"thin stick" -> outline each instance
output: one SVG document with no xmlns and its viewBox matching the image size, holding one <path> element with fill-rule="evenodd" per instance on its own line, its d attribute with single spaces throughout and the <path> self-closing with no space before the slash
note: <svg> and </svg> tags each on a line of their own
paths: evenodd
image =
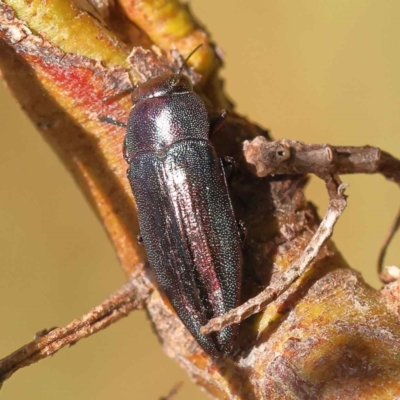
<svg viewBox="0 0 400 400">
<path fill-rule="evenodd" d="M 383 273 L 383 262 L 388 248 L 397 231 L 399 230 L 400 226 L 400 209 L 395 220 L 391 227 L 379 253 L 378 262 L 378 273 L 380 278 L 384 283 L 388 283 L 396 280 L 399 278 L 391 276 L 389 273 Z"/>
<path fill-rule="evenodd" d="M 98 332 L 126 316 L 133 310 L 143 308 L 144 304 L 144 300 L 137 300 L 141 297 L 137 293 L 137 289 L 132 280 L 125 284 L 115 293 L 106 300 L 81 317 L 74 320 L 64 327 L 58 328 L 54 328 L 48 331 L 45 330 L 36 335 L 36 339 L 25 345 L 8 356 L 0 360 L 0 385 L 14 373 L 21 368 L 28 366 L 54 354 L 67 345 L 72 345 L 80 340 Z"/>
<path fill-rule="evenodd" d="M 281 283 L 275 287 L 269 287 L 255 297 L 238 307 L 219 317 L 214 318 L 201 328 L 202 334 L 208 334 L 223 329 L 224 327 L 239 323 L 250 316 L 259 312 L 283 293 L 301 276 L 305 274 L 313 266 L 312 262 L 316 257 L 321 248 L 333 232 L 333 227 L 344 210 L 347 204 L 346 200 L 343 193 L 344 189 L 347 185 L 343 184 L 338 187 L 337 196 L 330 199 L 328 209 L 319 227 L 302 254 L 292 267 L 283 274 Z"/>
<path fill-rule="evenodd" d="M 257 176 L 262 177 L 272 174 L 303 174 L 312 173 L 325 180 L 330 176 L 359 173 L 372 174 L 379 173 L 400 185 L 400 161 L 388 153 L 371 146 L 335 146 L 324 144 L 312 144 L 285 139 L 270 142 L 261 135 L 252 140 L 243 142 L 243 147 L 245 159 Z"/>
<path fill-rule="evenodd" d="M 178 393 L 182 387 L 184 382 L 180 381 L 175 384 L 167 395 L 160 398 L 160 400 L 173 400 Z"/>
<path fill-rule="evenodd" d="M 261 177 L 271 174 L 305 174 L 312 173 L 327 181 L 329 176 L 360 173 L 371 174 L 379 173 L 388 179 L 400 185 L 400 160 L 376 147 L 368 146 L 357 147 L 353 146 L 333 146 L 325 144 L 311 144 L 285 139 L 269 142 L 261 135 L 250 141 L 245 141 L 243 145 L 244 155 L 249 167 L 257 176 Z M 399 279 L 383 272 L 384 257 L 391 241 L 400 227 L 400 210 L 380 250 L 377 264 L 378 274 L 381 280 L 386 283 Z"/>
</svg>

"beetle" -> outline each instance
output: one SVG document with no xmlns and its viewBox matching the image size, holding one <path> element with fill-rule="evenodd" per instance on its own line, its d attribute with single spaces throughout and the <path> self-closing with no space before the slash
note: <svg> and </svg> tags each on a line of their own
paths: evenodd
<svg viewBox="0 0 400 400">
<path fill-rule="evenodd" d="M 223 314 L 239 305 L 241 288 L 242 260 L 240 230 L 233 211 L 223 167 L 209 139 L 210 134 L 217 129 L 218 123 L 211 127 L 204 102 L 194 91 L 190 78 L 181 72 L 192 52 L 177 73 L 152 78 L 134 88 L 132 94 L 132 108 L 128 119 L 123 154 L 129 166 L 127 174 L 137 205 L 141 243 L 145 246 L 149 262 L 159 284 L 181 320 L 205 351 L 215 357 L 222 353 L 231 354 L 239 326 L 230 326 L 208 336 L 200 333 L 200 328 L 212 318 Z"/>
</svg>

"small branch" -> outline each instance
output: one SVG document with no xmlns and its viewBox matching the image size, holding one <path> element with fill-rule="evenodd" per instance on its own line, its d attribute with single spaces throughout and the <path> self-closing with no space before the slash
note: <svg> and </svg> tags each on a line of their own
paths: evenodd
<svg viewBox="0 0 400 400">
<path fill-rule="evenodd" d="M 106 300 L 81 317 L 74 320 L 64 327 L 56 328 L 38 333 L 33 341 L 25 345 L 8 356 L 0 360 L 0 385 L 14 373 L 21 368 L 28 366 L 54 354 L 67 345 L 72 345 L 76 343 L 80 340 L 98 332 L 126 316 L 133 310 L 143 308 L 144 304 L 143 297 L 139 296 L 137 287 L 133 281 L 130 281 L 124 285 L 115 293 Z"/>
<path fill-rule="evenodd" d="M 180 381 L 175 384 L 167 395 L 160 398 L 160 400 L 173 400 L 178 393 L 182 387 L 184 382 Z"/>
<path fill-rule="evenodd" d="M 369 146 L 351 147 L 311 144 L 285 139 L 268 142 L 264 137 L 258 136 L 252 142 L 244 141 L 244 154 L 247 162 L 253 169 L 257 176 L 262 177 L 273 174 L 303 174 L 312 173 L 325 180 L 330 176 L 346 174 L 363 173 L 370 174 L 379 173 L 400 185 L 400 161 L 388 153 L 382 151 L 378 148 Z"/>
<path fill-rule="evenodd" d="M 331 235 L 333 231 L 333 227 L 344 210 L 347 204 L 344 194 L 343 194 L 346 184 L 341 184 L 338 188 L 335 196 L 331 197 L 328 209 L 321 223 L 316 232 L 297 261 L 293 265 L 292 267 L 283 274 L 280 284 L 274 287 L 268 287 L 258 295 L 240 306 L 221 316 L 210 320 L 206 325 L 202 327 L 202 333 L 207 334 L 220 330 L 227 326 L 239 323 L 252 315 L 261 311 L 283 293 L 301 276 L 305 274 L 308 270 L 312 268 L 312 264 L 322 246 Z M 334 182 L 332 180 L 326 184 Z"/>
<path fill-rule="evenodd" d="M 393 276 L 388 269 L 384 274 L 383 269 L 383 263 L 386 253 L 387 249 L 389 246 L 396 233 L 400 227 L 400 209 L 395 220 L 391 227 L 379 253 L 378 262 L 378 273 L 381 280 L 385 283 L 393 282 L 399 279 L 397 276 Z"/>
<path fill-rule="evenodd" d="M 246 161 L 255 174 L 260 177 L 273 174 L 305 174 L 312 173 L 327 181 L 329 177 L 345 174 L 365 173 L 370 174 L 379 173 L 388 179 L 400 185 L 400 160 L 378 148 L 369 146 L 351 147 L 311 144 L 285 139 L 268 142 L 263 136 L 258 136 L 252 141 L 245 141 L 243 147 Z M 384 259 L 387 249 L 400 226 L 400 210 L 380 250 L 377 265 L 378 275 L 383 282 L 387 283 L 397 279 L 388 272 L 383 272 Z"/>
</svg>

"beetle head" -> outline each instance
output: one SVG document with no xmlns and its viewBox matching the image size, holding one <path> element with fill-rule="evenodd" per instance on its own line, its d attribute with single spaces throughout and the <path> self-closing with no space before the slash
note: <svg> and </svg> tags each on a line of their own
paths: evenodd
<svg viewBox="0 0 400 400">
<path fill-rule="evenodd" d="M 180 73 L 176 74 L 157 77 L 149 80 L 143 83 L 136 87 L 132 93 L 132 103 L 135 104 L 147 99 L 158 97 L 161 97 L 176 93 L 187 93 L 193 91 L 193 86 L 191 81 L 189 77 L 183 74 Z"/>
<path fill-rule="evenodd" d="M 152 98 L 165 96 L 176 93 L 187 93 L 193 91 L 193 86 L 190 78 L 182 73 L 183 70 L 191 56 L 203 45 L 200 44 L 187 56 L 177 73 L 170 75 L 157 77 L 149 80 L 146 82 L 136 87 L 132 93 L 132 103 L 135 104 L 144 100 Z"/>
</svg>

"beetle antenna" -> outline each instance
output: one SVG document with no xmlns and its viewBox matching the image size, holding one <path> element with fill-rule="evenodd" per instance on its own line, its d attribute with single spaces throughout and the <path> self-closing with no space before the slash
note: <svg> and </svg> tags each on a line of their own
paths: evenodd
<svg viewBox="0 0 400 400">
<path fill-rule="evenodd" d="M 133 92 L 133 91 L 135 87 L 131 87 L 131 88 L 125 90 L 109 97 L 104 98 L 102 101 L 104 103 L 108 103 L 119 100 L 124 97 Z"/>
<path fill-rule="evenodd" d="M 177 75 L 182 73 L 183 68 L 185 67 L 188 61 L 191 57 L 203 44 L 199 44 L 186 58 L 179 70 L 178 69 Z"/>
</svg>

